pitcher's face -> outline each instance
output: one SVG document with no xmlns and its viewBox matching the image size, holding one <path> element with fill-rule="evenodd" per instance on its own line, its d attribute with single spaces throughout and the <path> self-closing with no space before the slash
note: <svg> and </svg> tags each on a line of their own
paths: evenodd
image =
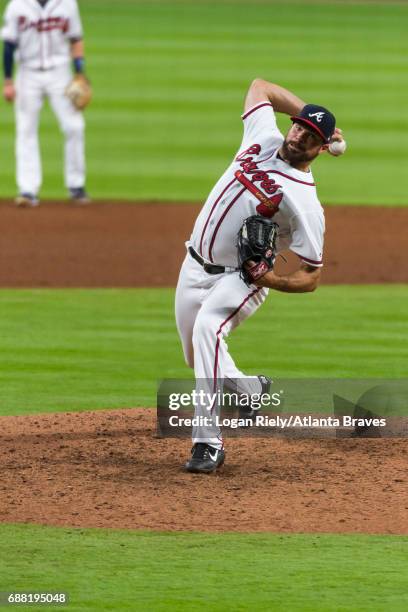
<svg viewBox="0 0 408 612">
<path fill-rule="evenodd" d="M 286 161 L 292 165 L 302 163 L 312 162 L 320 153 L 326 149 L 323 139 L 311 128 L 299 122 L 295 121 L 287 134 L 284 142 L 282 145 L 283 156 Z"/>
</svg>

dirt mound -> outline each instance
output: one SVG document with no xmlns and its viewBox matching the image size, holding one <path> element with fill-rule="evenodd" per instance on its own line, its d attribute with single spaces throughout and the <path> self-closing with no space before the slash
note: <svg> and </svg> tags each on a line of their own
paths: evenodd
<svg viewBox="0 0 408 612">
<path fill-rule="evenodd" d="M 189 236 L 200 206 L 191 204 L 102 202 L 80 207 L 60 202 L 43 203 L 36 209 L 18 209 L 10 202 L 1 202 L 0 207 L 0 219 L 2 230 L 0 242 L 0 287 L 146 287 L 175 286 L 180 265 L 185 253 L 184 242 Z M 331 284 L 408 282 L 406 229 L 408 225 L 408 208 L 354 207 L 326 207 L 327 226 L 323 283 Z M 280 260 L 278 272 L 288 272 L 298 265 L 297 257 L 291 255 L 287 264 Z"/>
<path fill-rule="evenodd" d="M 25 522 L 64 526 L 170 530 L 305 532 L 408 534 L 408 505 L 406 495 L 408 449 L 405 440 L 362 439 L 358 440 L 335 440 L 231 439 L 227 446 L 227 463 L 219 473 L 208 476 L 188 474 L 181 469 L 191 447 L 187 440 L 155 439 L 155 415 L 152 409 L 121 410 L 1 418 L 2 429 L 0 459 L 0 522 Z"/>
</svg>

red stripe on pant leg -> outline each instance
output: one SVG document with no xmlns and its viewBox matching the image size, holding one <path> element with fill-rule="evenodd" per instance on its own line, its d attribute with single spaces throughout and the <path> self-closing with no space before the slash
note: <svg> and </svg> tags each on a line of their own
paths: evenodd
<svg viewBox="0 0 408 612">
<path fill-rule="evenodd" d="M 218 367 L 218 355 L 220 339 L 218 336 L 218 331 L 217 333 L 217 339 L 215 351 L 215 358 L 214 369 L 213 380 L 214 378 L 213 393 L 217 392 L 216 391 L 216 375 Z M 213 407 L 212 411 L 215 408 Z"/>
<path fill-rule="evenodd" d="M 219 436 L 217 436 L 219 440 L 220 441 L 222 446 L 221 445 L 221 450 L 225 449 L 224 448 L 224 440 L 221 433 L 220 432 Z"/>
<path fill-rule="evenodd" d="M 252 297 L 259 292 L 262 288 L 257 288 L 250 293 L 243 301 L 233 312 L 233 313 L 226 318 L 221 324 L 216 334 L 217 338 L 215 352 L 214 371 L 213 375 L 214 381 L 213 392 L 216 393 L 216 386 L 218 363 L 218 359 L 220 340 L 220 334 L 224 325 L 226 325 L 240 310 L 248 301 Z"/>
</svg>

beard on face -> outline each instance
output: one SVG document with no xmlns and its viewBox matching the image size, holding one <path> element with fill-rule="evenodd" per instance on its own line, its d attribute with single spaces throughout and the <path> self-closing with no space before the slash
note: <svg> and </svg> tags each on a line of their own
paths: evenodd
<svg viewBox="0 0 408 612">
<path fill-rule="evenodd" d="M 301 163 L 310 162 L 317 157 L 317 154 L 311 154 L 308 150 L 303 148 L 302 146 L 289 140 L 286 137 L 282 145 L 282 151 L 284 159 L 288 161 L 291 164 L 296 164 Z"/>
</svg>

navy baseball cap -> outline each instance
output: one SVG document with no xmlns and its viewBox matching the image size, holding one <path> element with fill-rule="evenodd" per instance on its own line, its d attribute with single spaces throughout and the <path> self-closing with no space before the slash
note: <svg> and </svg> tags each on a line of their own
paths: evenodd
<svg viewBox="0 0 408 612">
<path fill-rule="evenodd" d="M 291 120 L 294 122 L 299 122 L 307 125 L 310 127 L 321 136 L 325 143 L 329 142 L 335 130 L 336 121 L 334 115 L 324 107 L 312 104 L 306 104 L 297 116 L 291 116 Z"/>
</svg>

